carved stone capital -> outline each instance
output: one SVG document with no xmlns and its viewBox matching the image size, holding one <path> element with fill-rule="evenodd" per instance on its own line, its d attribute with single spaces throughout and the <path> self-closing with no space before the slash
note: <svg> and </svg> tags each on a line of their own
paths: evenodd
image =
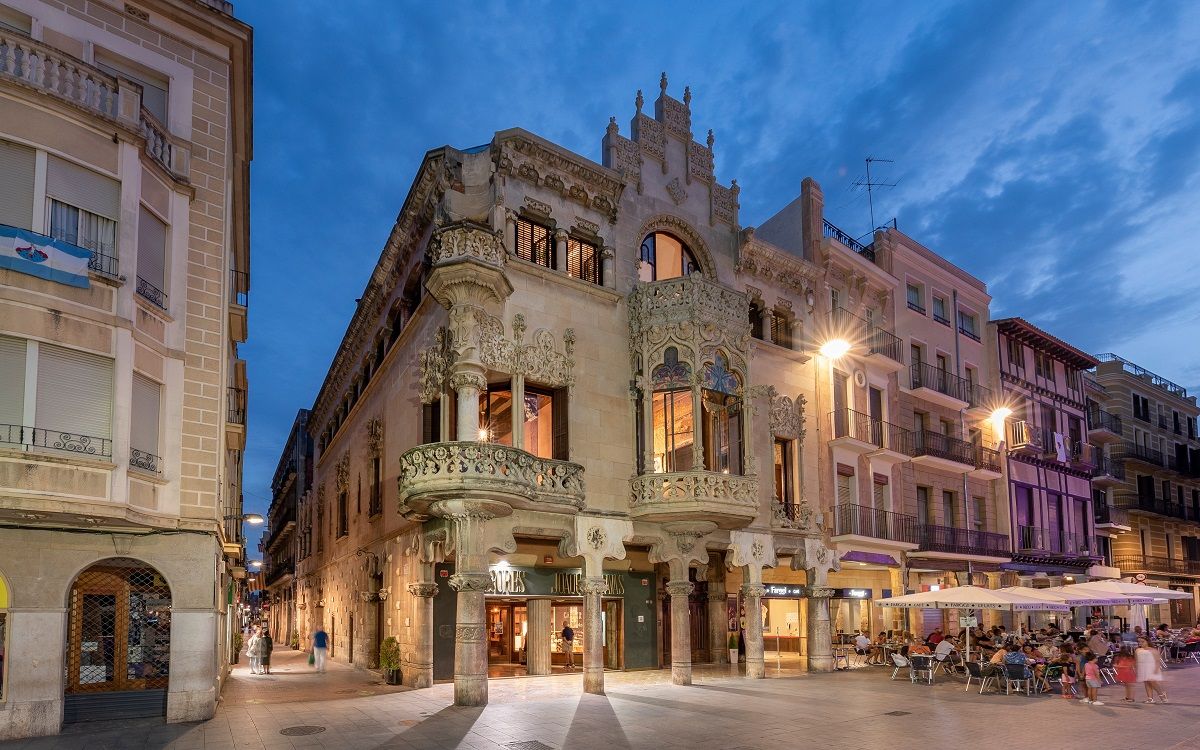
<svg viewBox="0 0 1200 750">
<path fill-rule="evenodd" d="M 483 573 L 457 573 L 450 576 L 449 581 L 449 586 L 457 592 L 478 592 L 483 593 L 489 591 L 492 587 L 492 580 L 489 574 Z"/>
<path fill-rule="evenodd" d="M 580 584 L 580 591 L 585 595 L 595 594 L 596 595 L 602 595 L 608 592 L 608 585 L 606 580 L 603 576 L 595 577 L 584 577 Z"/>
<path fill-rule="evenodd" d="M 806 587 L 806 593 L 809 598 L 813 598 L 826 599 L 833 598 L 836 591 L 835 589 L 817 586 Z"/>
<path fill-rule="evenodd" d="M 743 584 L 740 589 L 743 597 L 750 598 L 760 598 L 765 594 L 766 590 L 765 586 L 761 584 Z"/>
<path fill-rule="evenodd" d="M 429 583 L 420 582 L 408 584 L 407 589 L 412 596 L 423 598 L 431 598 L 437 595 L 438 591 L 438 587 L 436 583 Z"/>
<path fill-rule="evenodd" d="M 688 597 L 694 589 L 694 584 L 689 581 L 669 581 L 666 585 L 666 590 L 671 597 Z"/>
<path fill-rule="evenodd" d="M 461 643 L 478 643 L 484 641 L 486 632 L 485 626 L 481 625 L 457 625 L 455 629 L 455 641 Z"/>
<path fill-rule="evenodd" d="M 477 372 L 464 370 L 453 373 L 449 379 L 449 383 L 452 388 L 457 391 L 467 389 L 472 389 L 476 391 L 481 391 L 487 388 L 487 380 L 482 374 Z"/>
</svg>

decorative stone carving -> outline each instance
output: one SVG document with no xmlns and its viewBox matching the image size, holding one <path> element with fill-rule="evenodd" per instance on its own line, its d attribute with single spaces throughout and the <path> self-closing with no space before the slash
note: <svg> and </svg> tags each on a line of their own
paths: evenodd
<svg viewBox="0 0 1200 750">
<path fill-rule="evenodd" d="M 471 388 L 480 391 L 485 390 L 487 386 L 486 378 L 481 374 L 470 371 L 459 371 L 450 376 L 449 381 L 450 387 L 456 391 Z"/>
<path fill-rule="evenodd" d="M 383 423 L 381 418 L 371 418 L 366 425 L 366 433 L 367 439 L 368 455 L 372 457 L 379 457 L 382 451 L 383 429 Z"/>
<path fill-rule="evenodd" d="M 666 134 L 663 125 L 653 118 L 639 112 L 635 115 L 632 125 L 632 133 L 642 155 L 656 160 L 666 168 Z"/>
<path fill-rule="evenodd" d="M 607 536 L 602 527 L 594 526 L 587 531 L 587 544 L 597 551 L 603 548 L 607 540 Z"/>
<path fill-rule="evenodd" d="M 687 503 L 703 501 L 717 502 L 752 508 L 757 506 L 758 478 L 698 471 L 693 472 L 659 473 L 641 475 L 631 480 L 632 487 L 631 506 L 637 507 L 652 503 Z"/>
<path fill-rule="evenodd" d="M 821 538 L 805 538 L 803 546 L 793 558 L 792 565 L 793 569 L 802 569 L 807 571 L 810 585 L 820 587 L 826 586 L 828 582 L 828 573 L 842 570 L 840 560 L 835 552 L 828 547 Z"/>
<path fill-rule="evenodd" d="M 790 397 L 779 395 L 774 388 L 770 388 L 769 393 L 770 403 L 769 422 L 771 434 L 776 437 L 792 439 L 799 438 L 801 429 L 800 418 L 793 401 Z"/>
<path fill-rule="evenodd" d="M 688 597 L 694 589 L 694 584 L 689 581 L 669 581 L 665 587 L 668 593 L 672 597 Z"/>
<path fill-rule="evenodd" d="M 419 356 L 420 372 L 419 396 L 422 403 L 431 403 L 437 399 L 445 389 L 446 378 L 450 367 L 455 362 L 455 353 L 450 344 L 449 331 L 444 327 L 439 327 L 435 333 L 435 341 L 434 345 L 422 351 Z"/>
<path fill-rule="evenodd" d="M 566 184 L 563 178 L 559 175 L 552 172 L 545 175 L 543 179 L 543 183 L 546 188 L 561 195 L 566 192 Z"/>
<path fill-rule="evenodd" d="M 390 588 L 385 588 L 380 589 L 377 593 L 378 599 L 381 601 L 386 601 L 390 596 Z"/>
<path fill-rule="evenodd" d="M 713 182 L 714 170 L 714 160 L 711 148 L 712 131 L 710 129 L 709 134 L 710 139 L 708 148 L 694 141 L 689 142 L 688 153 L 688 179 L 696 179 L 708 183 Z"/>
<path fill-rule="evenodd" d="M 486 593 L 492 589 L 492 580 L 489 574 L 485 573 L 479 574 L 456 573 L 449 577 L 449 584 L 452 589 L 457 592 L 479 592 Z"/>
<path fill-rule="evenodd" d="M 436 583 L 417 582 L 408 584 L 407 589 L 412 596 L 423 598 L 431 598 L 437 595 L 439 589 Z"/>
<path fill-rule="evenodd" d="M 676 177 L 666 184 L 666 189 L 669 195 L 676 205 L 681 205 L 687 198 L 687 193 L 683 188 L 678 177 Z"/>
<path fill-rule="evenodd" d="M 574 329 L 567 328 L 563 334 L 563 348 L 560 352 L 554 334 L 546 329 L 536 329 L 529 344 L 524 343 L 526 324 L 523 315 L 515 314 L 512 325 L 513 338 L 506 337 L 501 319 L 476 309 L 474 320 L 475 349 L 482 364 L 489 369 L 512 374 L 522 374 L 528 379 L 548 387 L 567 387 L 574 384 L 573 361 L 575 338 Z M 434 365 L 438 364 L 438 358 L 432 355 L 427 359 Z"/>
<path fill-rule="evenodd" d="M 514 133 L 506 136 L 501 144 L 501 157 L 497 168 L 504 174 L 514 174 L 519 178 L 534 184 L 542 184 L 561 193 L 565 192 L 567 184 L 589 187 L 592 194 L 603 196 L 607 204 L 613 208 L 612 213 L 606 214 L 611 221 L 616 220 L 615 207 L 619 202 L 624 185 L 611 171 L 598 167 L 591 161 L 547 146 L 541 141 L 520 133 Z"/>
<path fill-rule="evenodd" d="M 444 495 L 465 484 L 477 490 L 485 490 L 580 508 L 584 507 L 583 467 L 575 463 L 540 458 L 520 449 L 487 443 L 454 442 L 419 445 L 401 455 L 399 484 L 401 500 L 405 504 L 410 498 L 426 495 Z"/>
<path fill-rule="evenodd" d="M 552 207 L 548 204 L 525 195 L 523 200 L 525 207 L 530 211 L 545 217 L 551 217 Z"/>
<path fill-rule="evenodd" d="M 582 217 L 576 216 L 575 219 L 575 226 L 584 232 L 594 235 L 599 233 L 599 224 L 588 220 Z"/>
<path fill-rule="evenodd" d="M 748 229 L 743 232 L 743 241 L 739 247 L 735 270 L 738 274 L 750 275 L 788 291 L 800 297 L 806 297 L 807 293 L 822 275 L 821 269 L 814 264 L 792 253 L 786 252 L 755 238 L 752 229 Z M 718 187 L 714 186 L 714 196 Z"/>
<path fill-rule="evenodd" d="M 342 492 L 347 491 L 348 487 L 350 455 L 346 450 L 335 466 L 335 485 L 338 492 Z"/>
<path fill-rule="evenodd" d="M 740 589 L 743 597 L 750 598 L 760 598 L 764 596 L 766 592 L 765 586 L 761 584 L 756 584 L 748 583 L 742 585 Z"/>
<path fill-rule="evenodd" d="M 586 576 L 580 582 L 580 593 L 585 595 L 590 594 L 597 594 L 602 595 L 608 592 L 609 588 L 607 581 L 603 576 Z"/>
<path fill-rule="evenodd" d="M 777 564 L 772 538 L 770 534 L 761 532 L 753 532 L 742 530 L 729 531 L 730 537 L 729 551 L 726 557 L 726 563 L 730 569 L 747 566 L 760 570 L 764 567 L 771 567 Z"/>
<path fill-rule="evenodd" d="M 455 630 L 455 641 L 458 643 L 482 643 L 485 639 L 486 627 L 482 625 L 456 625 Z"/>
<path fill-rule="evenodd" d="M 738 200 L 740 189 L 735 179 L 728 189 L 714 181 L 711 187 L 711 205 L 710 209 L 711 221 L 716 222 L 722 222 L 732 227 L 737 227 L 740 204 Z"/>
<path fill-rule="evenodd" d="M 504 266 L 506 254 L 501 236 L 487 228 L 475 225 L 457 224 L 437 231 L 430 242 L 429 257 L 434 266 L 461 259 L 471 259 L 499 267 Z"/>
</svg>

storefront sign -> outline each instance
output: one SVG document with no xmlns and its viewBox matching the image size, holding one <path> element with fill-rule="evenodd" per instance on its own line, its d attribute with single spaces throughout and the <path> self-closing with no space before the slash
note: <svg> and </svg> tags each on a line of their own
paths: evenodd
<svg viewBox="0 0 1200 750">
<path fill-rule="evenodd" d="M 503 595 L 522 594 L 526 592 L 526 571 L 510 568 L 493 568 L 490 572 L 494 593 Z"/>
<path fill-rule="evenodd" d="M 551 593 L 556 595 L 575 596 L 582 596 L 581 585 L 583 574 L 579 571 L 574 572 L 556 572 Z M 607 595 L 624 595 L 623 578 L 618 574 L 605 574 L 604 577 L 608 587 Z"/>
<path fill-rule="evenodd" d="M 806 586 L 798 584 L 777 584 L 769 583 L 764 585 L 764 598 L 802 598 L 806 596 Z M 831 598 L 858 599 L 872 599 L 872 590 L 865 588 L 836 588 L 832 590 Z M 884 595 L 888 597 L 889 593 L 885 590 Z"/>
</svg>

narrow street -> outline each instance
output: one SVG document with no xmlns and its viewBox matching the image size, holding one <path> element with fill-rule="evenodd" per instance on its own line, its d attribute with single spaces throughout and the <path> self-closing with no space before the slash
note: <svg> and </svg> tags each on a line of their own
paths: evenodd
<svg viewBox="0 0 1200 750">
<path fill-rule="evenodd" d="M 220 706 L 226 707 L 336 700 L 373 696 L 405 691 L 409 688 L 387 685 L 379 674 L 332 661 L 327 662 L 325 674 L 319 674 L 307 663 L 308 653 L 277 645 L 272 656 L 271 675 L 255 675 L 250 672 L 248 657 L 243 653 L 224 687 Z"/>
</svg>

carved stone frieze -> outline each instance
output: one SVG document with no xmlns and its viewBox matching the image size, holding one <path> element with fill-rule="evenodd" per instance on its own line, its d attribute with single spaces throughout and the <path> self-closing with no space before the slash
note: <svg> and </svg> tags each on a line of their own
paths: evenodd
<svg viewBox="0 0 1200 750">
<path fill-rule="evenodd" d="M 420 371 L 419 396 L 422 403 L 433 403 L 445 389 L 446 378 L 450 367 L 455 362 L 455 354 L 451 345 L 449 331 L 444 327 L 439 327 L 434 336 L 434 345 L 422 351 L 419 356 Z"/>
<path fill-rule="evenodd" d="M 436 265 L 463 259 L 472 259 L 495 266 L 502 267 L 506 259 L 506 253 L 502 239 L 499 234 L 481 226 L 461 224 L 457 224 L 437 231 L 430 243 L 429 256 L 431 262 Z"/>
<path fill-rule="evenodd" d="M 449 584 L 451 588 L 457 592 L 487 592 L 491 590 L 493 585 L 491 576 L 486 573 L 479 574 L 455 573 L 449 577 Z"/>
<path fill-rule="evenodd" d="M 740 274 L 750 275 L 789 291 L 803 298 L 814 288 L 822 274 L 821 268 L 796 255 L 782 251 L 755 238 L 752 231 L 748 229 L 739 248 L 735 271 Z"/>
<path fill-rule="evenodd" d="M 348 490 L 350 456 L 348 451 L 345 451 L 335 466 L 335 483 L 338 493 L 343 492 Z"/>
<path fill-rule="evenodd" d="M 740 205 L 738 201 L 740 189 L 735 179 L 728 188 L 713 181 L 711 188 L 711 205 L 710 212 L 713 223 L 720 221 L 732 227 L 738 226 L 738 216 Z"/>
<path fill-rule="evenodd" d="M 714 164 L 713 152 L 710 147 L 706 147 L 699 143 L 691 141 L 688 148 L 688 174 L 690 179 L 695 179 L 708 183 L 713 182 Z"/>
<path fill-rule="evenodd" d="M 694 584 L 689 581 L 669 581 L 665 587 L 668 593 L 672 598 L 677 597 L 688 597 L 694 589 Z"/>
<path fill-rule="evenodd" d="M 799 415 L 796 409 L 795 402 L 788 396 L 779 395 L 772 387 L 769 392 L 770 400 L 769 422 L 771 434 L 776 437 L 794 439 L 799 438 L 801 428 Z"/>
<path fill-rule="evenodd" d="M 635 116 L 632 125 L 633 138 L 638 143 L 642 155 L 656 160 L 665 166 L 666 160 L 666 134 L 663 125 L 652 117 L 639 112 Z"/>
<path fill-rule="evenodd" d="M 366 434 L 368 451 L 368 455 L 372 457 L 379 457 L 382 451 L 383 431 L 383 422 L 381 418 L 376 417 L 368 420 L 366 427 Z"/>
<path fill-rule="evenodd" d="M 423 598 L 431 598 L 437 595 L 438 591 L 438 587 L 436 583 L 425 583 L 420 582 L 408 584 L 407 589 L 412 596 Z"/>
<path fill-rule="evenodd" d="M 525 196 L 523 200 L 525 207 L 532 212 L 547 217 L 551 216 L 552 207 L 548 204 L 528 196 Z"/>
<path fill-rule="evenodd" d="M 587 576 L 582 579 L 580 583 L 580 592 L 585 595 L 591 594 L 602 595 L 608 592 L 609 588 L 607 581 L 603 576 Z"/>
<path fill-rule="evenodd" d="M 687 193 L 683 188 L 679 178 L 676 177 L 666 184 L 666 189 L 669 195 L 676 205 L 680 205 L 687 200 Z"/>
<path fill-rule="evenodd" d="M 576 216 L 575 219 L 575 226 L 584 232 L 596 235 L 599 231 L 599 224 L 586 219 L 582 217 Z"/>
</svg>

